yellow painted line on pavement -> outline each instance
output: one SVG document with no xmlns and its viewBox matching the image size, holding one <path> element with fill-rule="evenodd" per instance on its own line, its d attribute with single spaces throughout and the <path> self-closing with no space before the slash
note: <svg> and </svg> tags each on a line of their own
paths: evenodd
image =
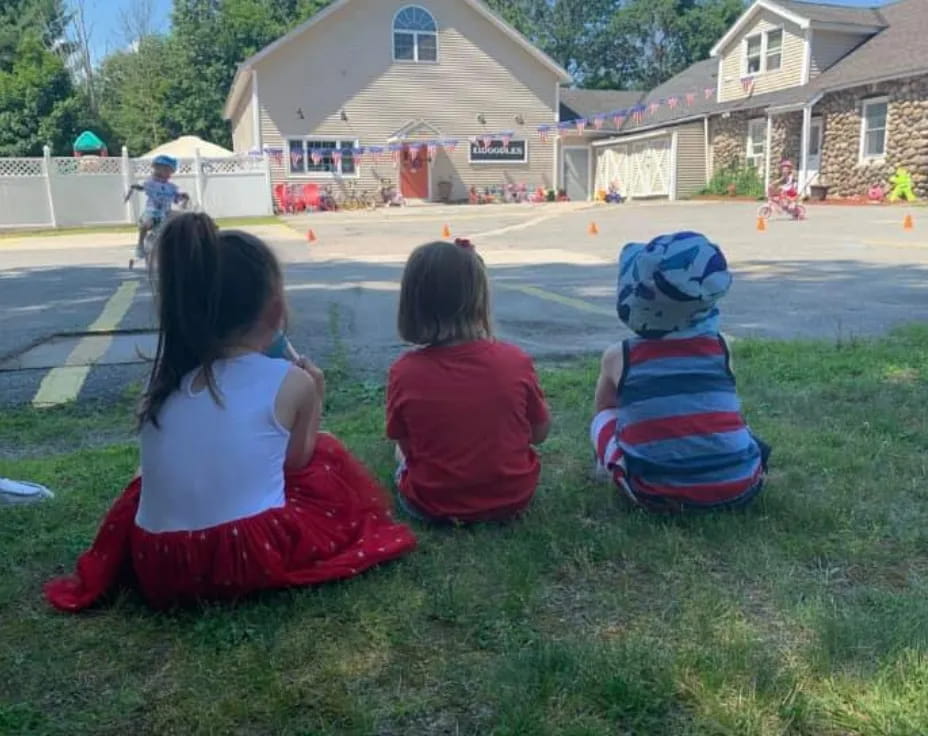
<svg viewBox="0 0 928 736">
<path fill-rule="evenodd" d="M 616 317 L 615 311 L 587 301 L 565 296 L 536 287 L 528 285 L 511 284 L 496 282 L 497 287 L 508 291 L 516 291 L 526 295 L 542 299 L 581 311 L 612 317 Z"/>
<path fill-rule="evenodd" d="M 93 364 L 102 358 L 113 339 L 92 339 L 88 337 L 80 340 L 71 352 L 63 365 L 53 369 L 44 377 L 32 402 L 33 406 L 42 407 L 52 406 L 76 400 Z M 110 298 L 97 318 L 87 330 L 92 333 L 107 332 L 115 329 L 128 312 L 139 286 L 139 280 L 130 280 L 122 283 Z"/>
</svg>

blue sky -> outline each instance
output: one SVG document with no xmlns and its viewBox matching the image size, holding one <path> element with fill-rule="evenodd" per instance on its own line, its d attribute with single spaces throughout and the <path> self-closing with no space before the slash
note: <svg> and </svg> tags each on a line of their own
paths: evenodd
<svg viewBox="0 0 928 736">
<path fill-rule="evenodd" d="M 109 52 L 122 48 L 126 45 L 120 19 L 120 12 L 134 4 L 137 0 L 84 0 L 88 24 L 91 28 L 93 54 L 97 62 Z M 158 30 L 168 30 L 169 18 L 173 0 L 151 0 L 154 26 Z"/>
<path fill-rule="evenodd" d="M 98 61 L 107 53 L 125 46 L 120 21 L 120 11 L 132 5 L 137 0 L 85 0 L 89 23 L 92 27 L 92 36 L 94 57 Z M 168 28 L 172 0 L 152 0 L 155 27 L 162 31 Z M 869 6 L 885 4 L 886 0 L 817 0 L 831 4 L 855 6 Z"/>
</svg>

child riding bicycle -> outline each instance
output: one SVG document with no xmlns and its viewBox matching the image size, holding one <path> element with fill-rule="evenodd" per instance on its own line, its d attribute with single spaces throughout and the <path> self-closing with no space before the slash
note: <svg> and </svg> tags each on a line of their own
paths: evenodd
<svg viewBox="0 0 928 736">
<path fill-rule="evenodd" d="M 770 185 L 767 195 L 767 202 L 759 209 L 759 216 L 765 219 L 769 218 L 774 212 L 781 211 L 796 220 L 801 220 L 805 218 L 805 207 L 799 202 L 799 189 L 792 162 L 784 159 L 781 164 L 781 176 Z"/>
<path fill-rule="evenodd" d="M 156 232 L 170 213 L 173 203 L 189 203 L 189 195 L 181 191 L 170 179 L 177 169 L 178 163 L 174 157 L 162 154 L 155 157 L 152 163 L 152 174 L 143 185 L 132 185 L 129 192 L 140 191 L 146 194 L 146 204 L 139 222 L 139 231 L 135 255 L 130 261 L 129 268 L 133 269 L 136 259 L 147 260 L 148 254 L 145 244 L 150 233 Z"/>
</svg>

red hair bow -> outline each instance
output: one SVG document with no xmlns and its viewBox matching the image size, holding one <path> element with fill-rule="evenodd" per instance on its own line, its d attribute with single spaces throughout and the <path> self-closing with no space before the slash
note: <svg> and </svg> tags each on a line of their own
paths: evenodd
<svg viewBox="0 0 928 736">
<path fill-rule="evenodd" d="M 454 244 L 465 249 L 474 250 L 474 245 L 469 239 L 465 238 L 457 238 L 454 240 Z"/>
</svg>

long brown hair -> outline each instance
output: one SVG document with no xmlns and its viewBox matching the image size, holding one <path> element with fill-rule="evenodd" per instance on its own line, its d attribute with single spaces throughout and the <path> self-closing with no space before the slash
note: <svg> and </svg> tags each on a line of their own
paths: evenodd
<svg viewBox="0 0 928 736">
<path fill-rule="evenodd" d="M 163 227 L 156 244 L 154 262 L 159 320 L 159 339 L 148 388 L 143 396 L 138 417 L 140 426 L 148 422 L 158 427 L 158 415 L 165 401 L 180 385 L 182 378 L 195 369 L 201 368 L 206 383 L 214 399 L 220 401 L 212 368 L 231 342 L 245 334 L 256 324 L 269 301 L 281 287 L 281 271 L 277 259 L 265 242 L 247 233 L 233 230 L 220 232 L 213 220 L 203 213 L 184 213 L 171 218 Z"/>
<path fill-rule="evenodd" d="M 398 315 L 398 331 L 403 340 L 416 345 L 431 346 L 468 341 L 491 337 L 489 288 L 487 274 L 483 261 L 469 242 L 434 242 L 419 246 L 408 259 L 403 275 Z"/>
</svg>

